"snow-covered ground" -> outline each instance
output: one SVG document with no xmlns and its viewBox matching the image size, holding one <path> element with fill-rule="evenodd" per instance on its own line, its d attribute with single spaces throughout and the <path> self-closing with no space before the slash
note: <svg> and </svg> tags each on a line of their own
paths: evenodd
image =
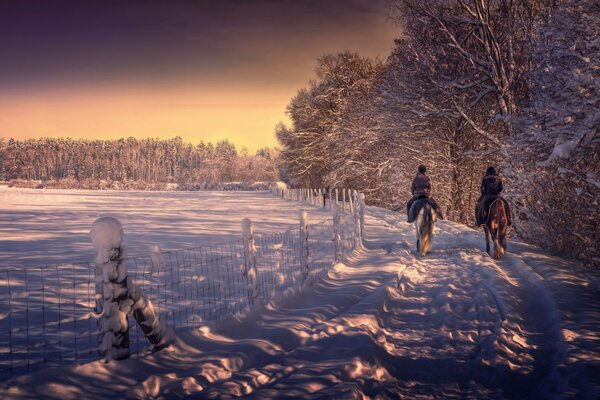
<svg viewBox="0 0 600 400">
<path fill-rule="evenodd" d="M 124 243 L 130 256 L 150 254 L 150 246 L 157 243 L 163 251 L 224 242 L 241 237 L 241 220 L 249 217 L 253 222 L 253 228 L 256 233 L 281 231 L 298 224 L 298 211 L 306 206 L 293 202 L 284 203 L 267 192 L 165 192 L 97 191 L 16 189 L 0 187 L 0 266 L 35 266 L 91 260 L 94 256 L 89 234 L 92 223 L 101 216 L 111 216 L 117 218 L 123 225 L 125 233 Z M 330 217 L 328 213 L 315 207 L 309 214 L 310 223 L 314 223 Z"/>
<path fill-rule="evenodd" d="M 17 378 L 0 388 L 0 398 L 50 398 L 61 399 L 94 398 L 229 398 L 248 395 L 253 398 L 429 398 L 597 398 L 600 394 L 600 302 L 598 276 L 570 261 L 551 256 L 537 248 L 509 241 L 509 254 L 497 263 L 483 253 L 483 234 L 453 222 L 438 222 L 433 252 L 423 258 L 414 256 L 413 228 L 398 215 L 382 209 L 367 208 L 365 246 L 312 282 L 242 316 L 202 326 L 179 336 L 172 347 L 144 358 L 50 369 Z"/>
</svg>

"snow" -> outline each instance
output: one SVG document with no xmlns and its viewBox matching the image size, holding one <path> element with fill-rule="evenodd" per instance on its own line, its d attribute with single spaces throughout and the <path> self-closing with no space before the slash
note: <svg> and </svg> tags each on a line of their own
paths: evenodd
<svg viewBox="0 0 600 400">
<path fill-rule="evenodd" d="M 89 236 L 90 227 L 97 218 L 107 216 L 114 217 L 122 223 L 125 234 L 123 244 L 127 247 L 129 256 L 149 255 L 153 244 L 159 245 L 164 251 L 225 242 L 241 237 L 240 221 L 244 218 L 252 219 L 255 233 L 282 231 L 298 224 L 298 210 L 311 208 L 308 216 L 310 223 L 317 223 L 331 217 L 328 212 L 296 202 L 289 202 L 286 207 L 281 207 L 281 200 L 265 192 L 162 192 L 102 191 L 0 188 L 0 265 L 25 266 L 53 264 L 92 260 L 94 253 Z"/>
<path fill-rule="evenodd" d="M 556 144 L 548 160 L 549 162 L 558 158 L 568 158 L 577 146 L 579 142 L 571 140 L 564 143 Z"/>
<path fill-rule="evenodd" d="M 103 217 L 98 219 L 93 223 L 90 231 L 90 235 L 94 249 L 97 254 L 96 263 L 100 264 L 107 263 L 110 259 L 110 251 L 113 249 L 120 249 L 124 234 L 121 223 L 117 219 L 110 217 Z"/>
<path fill-rule="evenodd" d="M 104 364 L 96 362 L 66 368 L 50 369 L 17 378 L 0 388 L 1 399 L 46 397 L 53 399 L 98 398 L 178 398 L 182 397 L 221 398 L 248 396 L 255 398 L 403 398 L 557 398 L 566 397 L 597 398 L 600 393 L 600 302 L 597 273 L 519 242 L 509 242 L 507 255 L 497 263 L 484 253 L 483 233 L 449 221 L 437 221 L 432 250 L 425 258 L 415 255 L 414 228 L 403 221 L 405 216 L 368 206 L 363 227 L 367 237 L 363 246 L 300 289 L 290 290 L 266 304 L 258 304 L 246 314 L 201 326 L 177 337 L 171 347 L 142 358 Z"/>
</svg>

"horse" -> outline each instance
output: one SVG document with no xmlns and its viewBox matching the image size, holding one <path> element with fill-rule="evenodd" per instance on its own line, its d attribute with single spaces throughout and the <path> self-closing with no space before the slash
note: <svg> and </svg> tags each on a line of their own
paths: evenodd
<svg viewBox="0 0 600 400">
<path fill-rule="evenodd" d="M 434 228 L 434 224 L 437 218 L 436 214 L 427 200 L 421 208 L 414 222 L 416 230 L 417 246 L 417 250 L 421 256 L 425 256 L 431 249 L 431 244 Z"/>
<path fill-rule="evenodd" d="M 486 252 L 491 256 L 489 243 L 490 239 L 490 234 L 494 248 L 493 258 L 498 259 L 503 256 L 506 250 L 506 234 L 508 223 L 507 212 L 504 203 L 501 199 L 497 198 L 490 204 L 488 216 L 484 226 L 486 245 Z"/>
</svg>

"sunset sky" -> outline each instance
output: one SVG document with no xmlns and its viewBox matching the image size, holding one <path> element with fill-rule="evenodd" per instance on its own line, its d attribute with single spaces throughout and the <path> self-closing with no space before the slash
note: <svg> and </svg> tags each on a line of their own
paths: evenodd
<svg viewBox="0 0 600 400">
<path fill-rule="evenodd" d="M 61 136 L 92 138 L 147 137 L 169 138 L 178 135 L 193 143 L 227 138 L 251 151 L 261 147 L 275 145 L 274 127 L 278 121 L 286 121 L 285 107 L 299 88 L 305 86 L 312 77 L 316 59 L 323 54 L 351 50 L 366 56 L 386 58 L 400 29 L 387 20 L 385 0 L 288 0 L 186 1 L 0 0 L 0 137 L 21 139 L 30 137 Z"/>
</svg>

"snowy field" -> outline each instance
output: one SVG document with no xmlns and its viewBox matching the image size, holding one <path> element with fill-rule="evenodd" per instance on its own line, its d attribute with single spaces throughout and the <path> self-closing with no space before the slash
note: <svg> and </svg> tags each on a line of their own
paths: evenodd
<svg viewBox="0 0 600 400">
<path fill-rule="evenodd" d="M 320 209 L 293 202 L 284 202 L 266 192 L 145 192 L 111 191 L 44 190 L 5 188 L 0 185 L 0 266 L 34 266 L 92 260 L 93 254 L 89 233 L 93 221 L 102 216 L 113 216 L 123 224 L 128 255 L 149 255 L 151 244 L 158 244 L 162 250 L 171 250 L 224 242 L 241 237 L 241 219 L 248 218 L 252 219 L 255 232 L 277 232 L 298 224 L 298 213 L 300 209 L 310 209 L 309 219 L 312 224 L 328 218 L 328 213 Z"/>
<path fill-rule="evenodd" d="M 249 217 L 253 222 L 260 296 L 265 299 L 301 283 L 306 276 L 305 265 L 310 261 L 313 274 L 328 267 L 333 261 L 331 216 L 320 207 L 280 199 L 266 192 L 107 192 L 4 189 L 0 191 L 3 200 L 0 212 L 2 237 L 0 244 L 0 380 L 46 367 L 88 362 L 97 359 L 96 322 L 93 314 L 96 279 L 90 262 L 93 258 L 89 227 L 99 216 L 116 216 L 124 225 L 128 275 L 146 294 L 165 323 L 177 332 L 188 330 L 202 322 L 216 320 L 244 309 L 249 305 L 248 278 L 244 273 L 244 245 L 241 239 L 241 219 Z M 310 224 L 308 245 L 310 257 L 304 258 L 299 219 L 299 210 L 308 211 Z M 132 319 L 131 351 L 145 351 L 145 339 Z M 151 244 L 160 245 L 161 253 L 150 253 Z"/>
<path fill-rule="evenodd" d="M 137 359 L 49 369 L 18 377 L 0 386 L 0 399 L 152 398 L 230 398 L 244 396 L 259 399 L 285 398 L 346 399 L 379 398 L 543 399 L 558 398 L 598 399 L 600 392 L 600 288 L 598 275 L 576 263 L 550 255 L 540 249 L 511 240 L 506 257 L 496 263 L 484 252 L 483 234 L 453 222 L 438 221 L 432 252 L 423 258 L 414 255 L 414 227 L 404 222 L 404 216 L 376 208 L 367 208 L 364 245 L 298 290 L 288 291 L 243 315 L 197 326 L 179 334 L 171 348 Z"/>
</svg>

